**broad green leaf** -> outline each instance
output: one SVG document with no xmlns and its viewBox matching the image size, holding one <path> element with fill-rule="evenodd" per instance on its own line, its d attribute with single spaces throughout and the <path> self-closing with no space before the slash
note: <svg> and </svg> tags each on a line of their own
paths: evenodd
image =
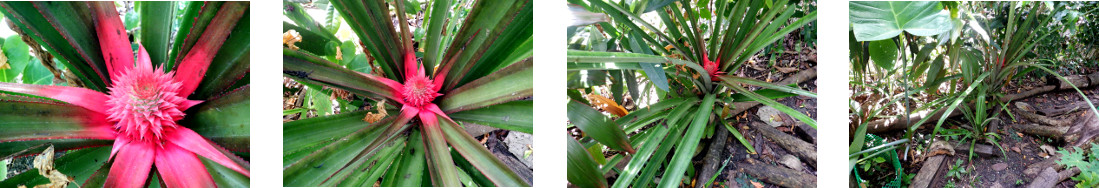
<svg viewBox="0 0 1099 188">
<path fill-rule="evenodd" d="M 708 125 L 709 119 L 712 114 L 713 106 L 716 97 L 713 93 L 704 97 L 697 112 L 692 114 L 694 117 L 682 138 L 676 145 L 676 150 L 665 171 L 661 177 L 659 187 L 675 187 L 679 185 L 685 172 L 687 171 L 687 167 L 691 165 L 691 161 L 702 137 L 702 133 Z"/>
<path fill-rule="evenodd" d="M 54 85 L 53 81 L 54 75 L 36 58 L 32 58 L 31 60 L 24 69 L 22 79 L 24 84 L 45 85 Z"/>
<path fill-rule="evenodd" d="M 668 136 L 669 129 L 665 126 L 659 126 L 659 125 L 647 131 L 653 132 L 651 136 L 640 146 L 638 153 L 633 156 L 627 164 L 616 180 L 613 185 L 614 188 L 623 188 L 628 187 L 633 180 L 638 176 L 640 171 L 645 164 L 650 164 L 649 160 L 658 147 Z"/>
<path fill-rule="evenodd" d="M 169 50 L 169 42 L 172 32 L 172 25 L 175 15 L 177 2 L 159 1 L 143 1 L 135 3 L 139 12 L 141 25 L 139 34 L 140 38 L 139 42 L 145 47 L 153 64 L 163 66 L 167 61 Z"/>
<path fill-rule="evenodd" d="M 387 118 L 371 124 L 362 121 L 367 111 L 360 111 L 358 112 L 343 113 L 336 115 L 304 119 L 284 123 L 283 128 L 283 146 L 284 164 L 288 165 L 304 156 L 305 155 L 297 155 L 294 153 L 303 153 L 308 154 L 314 149 L 322 147 L 340 138 L 364 128 L 373 127 L 372 131 L 383 125 L 386 125 L 392 122 L 393 118 Z"/>
<path fill-rule="evenodd" d="M 725 75 L 727 76 L 720 76 L 720 78 L 729 82 L 733 82 L 728 84 L 739 84 L 741 83 L 751 85 L 759 86 L 765 88 L 796 94 L 804 96 L 812 97 L 816 98 L 817 97 L 815 93 L 807 91 L 792 87 L 765 82 L 749 78 L 734 76 Z"/>
<path fill-rule="evenodd" d="M 211 99 L 189 109 L 184 119 L 180 121 L 181 125 L 188 127 L 204 137 L 211 140 L 221 146 L 233 151 L 242 152 L 247 152 L 250 148 L 250 87 L 246 86 L 226 94 L 217 98 Z"/>
<path fill-rule="evenodd" d="M 533 60 L 529 59 L 525 61 L 517 63 L 486 76 L 445 93 L 441 98 L 437 100 L 440 108 L 445 112 L 450 113 L 476 109 L 531 97 L 533 93 Z"/>
<path fill-rule="evenodd" d="M 950 21 L 949 12 L 944 10 L 939 2 L 929 1 L 854 1 L 849 3 L 850 15 L 850 20 L 855 36 L 858 41 L 875 41 L 885 39 L 892 38 L 904 32 L 919 36 L 929 36 L 941 34 L 950 30 L 952 26 Z"/>
<path fill-rule="evenodd" d="M 733 84 L 734 85 L 726 85 L 738 93 L 744 94 L 746 96 L 762 104 L 775 108 L 780 111 L 811 126 L 811 127 L 816 128 L 816 121 L 812 118 L 800 112 L 766 97 L 760 95 L 748 90 L 741 86 Z"/>
<path fill-rule="evenodd" d="M 216 184 L 220 187 L 250 187 L 250 178 L 241 174 L 218 163 L 207 159 L 200 157 L 201 161 L 207 169 L 207 171 L 212 177 Z"/>
<path fill-rule="evenodd" d="M 457 121 L 467 122 L 482 125 L 527 133 L 533 133 L 533 101 L 529 100 L 519 100 L 490 106 L 474 110 L 470 110 L 448 114 L 451 118 Z"/>
<path fill-rule="evenodd" d="M 594 187 L 603 188 L 608 187 L 606 180 L 600 172 L 596 163 L 586 149 L 570 136 L 566 136 L 568 140 L 567 143 L 567 180 L 571 183 L 580 187 Z"/>
<path fill-rule="evenodd" d="M 660 56 L 634 53 L 612 52 L 596 52 L 586 51 L 568 50 L 567 53 L 566 61 L 570 63 L 595 63 L 599 64 L 604 63 L 628 64 L 651 63 L 667 63 L 677 65 L 684 65 L 700 73 L 704 73 L 706 72 L 701 66 L 696 63 L 683 60 L 664 57 Z M 710 80 L 708 74 L 701 74 L 700 77 L 705 80 Z"/>
<path fill-rule="evenodd" d="M 21 40 L 20 35 L 13 35 L 5 39 L 1 50 L 8 59 L 7 62 L 8 69 L 0 69 L 0 82 L 13 82 L 18 75 L 23 72 L 31 60 L 29 48 L 27 44 Z"/>
<path fill-rule="evenodd" d="M 398 78 L 403 72 L 403 53 L 400 49 L 401 41 L 402 37 L 397 33 L 393 24 L 388 6 L 385 1 L 364 1 L 342 0 L 330 0 L 332 4 L 349 25 L 359 38 L 359 43 L 370 56 L 376 58 L 383 72 L 391 78 Z"/>
<path fill-rule="evenodd" d="M 99 126 L 108 127 L 106 116 L 80 107 L 64 104 L 37 102 L 27 102 L 2 100 L 0 104 L 0 142 L 14 142 L 48 139 L 81 139 L 94 138 L 104 133 L 97 134 L 93 131 L 86 131 L 86 127 Z M 11 149 L 20 150 L 17 148 L 4 148 L 4 150 Z M 25 145 L 20 148 L 25 148 L 33 145 Z M 1 157 L 11 153 L 2 153 Z M 57 148 L 62 150 L 67 148 Z"/>
<path fill-rule="evenodd" d="M 398 168 L 392 171 L 393 176 L 386 176 L 385 180 L 382 185 L 384 186 L 411 187 L 419 186 L 423 180 L 427 171 L 426 166 L 425 150 L 422 135 L 419 131 L 414 130 L 410 132 L 407 146 L 401 154 L 402 160 L 401 158 L 400 163 L 390 168 Z"/>
<path fill-rule="evenodd" d="M 570 101 L 567 106 L 569 121 L 578 127 L 587 135 L 612 149 L 631 153 L 635 151 L 629 143 L 626 135 L 621 126 L 616 124 L 596 109 L 575 101 Z"/>
<path fill-rule="evenodd" d="M 464 77 L 480 74 L 476 72 L 477 66 L 500 67 L 500 65 L 481 65 L 483 58 L 493 59 L 496 52 L 503 52 L 516 49 L 492 49 L 499 45 L 511 47 L 511 43 L 521 42 L 510 38 L 529 38 L 531 34 L 523 34 L 525 30 L 533 30 L 530 25 L 532 21 L 529 15 L 533 15 L 533 3 L 529 0 L 521 0 L 517 1 L 475 1 L 472 10 L 464 19 L 461 29 L 454 35 L 455 39 L 448 48 L 441 62 L 454 62 L 449 66 L 449 71 L 442 87 L 447 90 L 463 86 L 462 81 L 470 81 Z M 473 79 L 484 79 L 475 77 Z"/>
<path fill-rule="evenodd" d="M 308 155 L 296 160 L 284 158 L 284 163 L 283 182 L 284 186 L 315 186 L 319 185 L 333 175 L 341 168 L 353 162 L 357 154 L 366 149 L 371 140 L 382 138 L 383 126 L 371 126 L 364 127 L 346 136 L 340 136 L 335 142 L 307 151 Z M 286 128 L 302 126 L 316 126 L 311 124 L 299 125 L 300 124 L 284 125 L 284 129 Z M 383 120 L 381 125 L 389 125 L 388 122 Z"/>
<path fill-rule="evenodd" d="M 897 46 L 892 39 L 884 39 L 886 40 L 871 41 L 869 44 L 869 50 L 871 58 L 877 66 L 888 71 L 892 71 L 894 67 L 894 61 L 896 61 L 899 51 Z"/>
</svg>

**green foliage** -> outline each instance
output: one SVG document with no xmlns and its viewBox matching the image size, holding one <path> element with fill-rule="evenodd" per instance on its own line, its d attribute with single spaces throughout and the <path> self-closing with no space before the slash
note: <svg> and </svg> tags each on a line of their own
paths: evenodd
<svg viewBox="0 0 1099 188">
<path fill-rule="evenodd" d="M 1099 144 L 1092 143 L 1090 149 L 1086 150 L 1076 147 L 1074 151 L 1071 151 L 1064 149 L 1056 151 L 1062 155 L 1060 160 L 1056 163 L 1063 165 L 1067 168 L 1080 168 L 1081 173 L 1071 178 L 1078 182 L 1075 187 L 1094 187 L 1099 186 Z"/>
</svg>

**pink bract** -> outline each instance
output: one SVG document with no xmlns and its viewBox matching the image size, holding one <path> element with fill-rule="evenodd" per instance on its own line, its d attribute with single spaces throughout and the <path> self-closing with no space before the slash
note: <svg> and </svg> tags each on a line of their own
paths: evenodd
<svg viewBox="0 0 1099 188">
<path fill-rule="evenodd" d="M 105 187 L 144 187 L 153 165 L 167 187 L 215 187 L 214 182 L 198 155 L 249 177 L 249 171 L 228 156 L 232 155 L 195 132 L 176 123 L 185 116 L 184 110 L 203 102 L 187 99 L 201 81 L 211 60 L 220 47 L 228 33 L 217 29 L 206 30 L 193 48 L 181 62 L 179 71 L 165 73 L 163 68 L 154 68 L 144 47 L 139 45 L 136 62 L 130 46 L 130 41 L 113 2 L 89 2 L 89 8 L 94 16 L 96 29 L 110 82 L 107 94 L 83 88 L 60 86 L 49 86 L 0 83 L 0 90 L 27 94 L 50 98 L 88 109 L 87 122 L 103 122 L 86 124 L 82 135 L 70 138 L 114 139 L 110 157 L 113 162 L 104 184 Z M 229 23 L 228 28 L 232 27 L 241 16 L 227 14 L 227 19 L 217 19 L 210 25 L 224 25 Z M 226 3 L 226 6 L 242 6 L 235 3 Z M 219 11 L 217 17 L 223 16 L 223 12 Z"/>
</svg>

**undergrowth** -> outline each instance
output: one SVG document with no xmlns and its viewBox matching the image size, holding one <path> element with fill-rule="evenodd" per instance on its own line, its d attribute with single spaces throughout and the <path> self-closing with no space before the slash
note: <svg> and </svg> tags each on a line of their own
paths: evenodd
<svg viewBox="0 0 1099 188">
<path fill-rule="evenodd" d="M 1070 151 L 1063 149 L 1057 152 L 1063 155 L 1058 164 L 1066 166 L 1066 168 L 1070 168 L 1075 167 L 1080 169 L 1081 173 L 1071 179 L 1079 182 L 1075 187 L 1099 187 L 1099 144 L 1092 143 L 1091 146 L 1090 153 L 1087 151 L 1083 151 L 1078 146 L 1074 151 Z"/>
</svg>

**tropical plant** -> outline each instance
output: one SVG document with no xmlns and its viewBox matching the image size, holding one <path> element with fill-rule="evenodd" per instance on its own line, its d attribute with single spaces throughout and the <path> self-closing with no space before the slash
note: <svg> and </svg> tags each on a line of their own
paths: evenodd
<svg viewBox="0 0 1099 188">
<path fill-rule="evenodd" d="M 1092 187 L 1099 186 L 1099 160 L 1099 144 L 1092 143 L 1090 149 L 1090 153 L 1078 147 L 1074 147 L 1073 150 L 1064 149 L 1056 151 L 1062 155 L 1062 157 L 1057 163 L 1063 165 L 1067 168 L 1079 168 L 1080 174 L 1072 177 L 1072 179 L 1080 182 L 1075 187 Z"/>
<path fill-rule="evenodd" d="M 570 136 L 568 182 L 581 187 L 605 187 L 609 185 L 604 176 L 622 161 L 626 165 L 613 183 L 614 187 L 646 187 L 652 184 L 658 172 L 663 172 L 657 186 L 672 187 L 680 185 L 703 138 L 723 126 L 749 150 L 753 148 L 727 120 L 737 114 L 729 114 L 734 102 L 754 101 L 777 109 L 790 116 L 815 128 L 817 123 L 808 115 L 779 103 L 774 99 L 798 95 L 816 97 L 814 93 L 791 86 L 777 84 L 726 74 L 739 71 L 749 59 L 772 44 L 815 20 L 816 12 L 797 8 L 798 4 L 783 0 L 773 2 L 764 0 L 730 2 L 726 1 L 669 1 L 609 2 L 602 0 L 570 0 L 571 5 L 589 12 L 600 12 L 612 19 L 592 22 L 598 25 L 569 28 L 570 40 L 586 29 L 588 38 L 572 39 L 579 42 L 570 45 L 567 54 L 570 86 L 568 108 L 569 126 L 580 129 L 579 142 Z M 648 104 L 629 113 L 624 110 L 607 110 L 625 104 L 624 85 L 629 91 L 630 100 L 639 101 L 655 87 L 655 96 L 648 96 L 650 102 L 636 102 L 635 105 Z M 661 22 L 651 23 L 640 15 L 656 10 Z M 602 147 L 627 153 L 604 158 Z M 607 98 L 595 90 L 607 88 L 612 97 Z M 743 85 L 760 86 L 761 90 L 751 90 Z M 700 184 L 713 178 L 697 177 Z M 644 79 L 652 84 L 641 85 L 639 79 Z M 613 115 L 602 114 L 596 107 Z"/>
<path fill-rule="evenodd" d="M 136 43 L 132 43 L 114 2 L 1 2 L 0 9 L 21 36 L 6 38 L 4 50 L 12 66 L 27 70 L 21 74 L 23 84 L 0 82 L 0 154 L 4 159 L 35 154 L 45 151 L 51 155 L 54 148 L 67 153 L 56 160 L 56 169 L 82 187 L 136 187 L 155 186 L 178 187 L 247 187 L 249 182 L 248 163 L 238 155 L 247 158 L 249 153 L 248 18 L 248 2 L 139 2 L 136 10 L 126 17 L 142 18 L 133 32 Z M 35 168 L 0 182 L 1 187 L 31 186 L 49 183 L 55 179 L 40 175 Z M 177 29 L 172 25 L 177 16 L 184 22 Z M 63 83 L 53 83 L 49 78 L 49 71 L 56 80 L 67 80 Z M 34 50 L 34 57 L 27 54 L 29 48 Z M 29 70 L 49 70 L 46 74 Z"/>
<path fill-rule="evenodd" d="M 328 29 L 332 19 L 323 24 L 304 14 L 299 5 L 289 2 L 284 12 L 294 23 L 284 23 L 284 29 L 293 40 L 284 50 L 284 75 L 312 89 L 330 93 L 340 90 L 350 92 L 355 102 L 339 100 L 341 105 L 357 106 L 335 115 L 326 115 L 284 123 L 284 186 L 529 186 L 530 182 L 517 175 L 463 129 L 464 125 L 477 124 L 526 133 L 532 132 L 532 19 L 532 1 L 469 1 L 462 3 L 446 0 L 433 1 L 426 5 L 422 27 L 411 30 L 408 14 L 418 15 L 419 6 L 406 1 L 362 1 L 332 0 L 329 5 L 356 35 L 364 53 L 356 55 L 353 41 L 341 42 Z M 365 104 L 377 104 L 378 112 L 358 111 Z M 294 34 L 300 32 L 300 43 Z"/>
<path fill-rule="evenodd" d="M 962 133 L 960 141 L 969 142 L 970 148 L 980 140 L 999 147 L 1000 136 L 990 126 L 1007 107 L 1009 101 L 1004 85 L 1030 72 L 1039 70 L 1065 81 L 1063 77 L 1051 69 L 1054 64 L 1051 60 L 1038 58 L 1033 53 L 1039 42 L 1055 33 L 1040 29 L 1050 24 L 1050 3 L 997 2 L 851 2 L 851 58 L 854 96 L 862 102 L 852 100 L 853 131 L 849 151 L 850 168 L 857 174 L 856 163 L 865 159 L 904 145 L 905 157 L 912 146 L 936 138 L 948 130 L 940 128 L 952 114 L 962 114 L 966 123 L 959 125 L 967 130 L 949 130 L 954 138 Z M 867 127 L 872 119 L 892 116 L 883 115 L 885 109 L 899 117 L 898 121 L 914 121 L 914 123 L 900 123 L 906 131 L 905 135 L 886 147 L 875 147 L 864 150 Z M 936 122 L 929 136 L 916 137 L 917 129 L 928 120 Z M 923 118 L 912 120 L 907 119 L 921 113 Z M 1004 15 L 985 9 L 999 10 L 1002 6 Z M 1077 94 L 1085 95 L 1077 88 Z M 1099 111 L 1092 107 L 1093 114 Z M 868 156 L 859 154 L 874 153 Z"/>
</svg>

